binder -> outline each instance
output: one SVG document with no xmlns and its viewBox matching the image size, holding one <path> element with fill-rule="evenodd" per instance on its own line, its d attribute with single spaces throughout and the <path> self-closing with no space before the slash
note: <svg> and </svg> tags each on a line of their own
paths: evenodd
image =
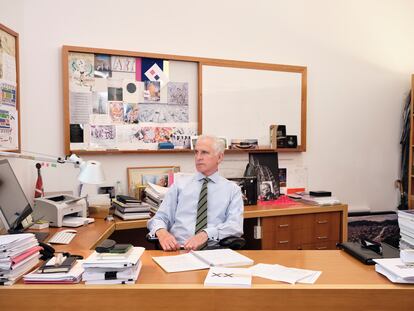
<svg viewBox="0 0 414 311">
<path fill-rule="evenodd" d="M 348 253 L 362 262 L 367 265 L 375 265 L 374 259 L 389 258 L 399 258 L 399 250 L 390 245 L 386 243 L 381 243 L 382 251 L 382 255 L 370 249 L 363 247 L 360 243 L 354 242 L 345 242 L 337 244 L 338 247 Z"/>
</svg>

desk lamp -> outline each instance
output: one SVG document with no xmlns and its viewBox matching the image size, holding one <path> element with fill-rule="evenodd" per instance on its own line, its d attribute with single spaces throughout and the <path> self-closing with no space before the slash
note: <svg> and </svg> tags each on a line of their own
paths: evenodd
<svg viewBox="0 0 414 311">
<path fill-rule="evenodd" d="M 101 164 L 99 162 L 91 160 L 89 161 L 84 161 L 79 157 L 73 154 L 64 158 L 60 157 L 54 157 L 46 155 L 35 155 L 2 151 L 0 151 L 0 156 L 11 158 L 19 158 L 31 160 L 48 162 L 53 163 L 58 163 L 62 164 L 67 163 L 73 164 L 76 168 L 80 168 L 80 174 L 78 175 L 78 179 L 80 182 L 79 192 L 79 196 L 80 196 L 83 184 L 99 184 L 104 183 L 105 179 Z"/>
</svg>

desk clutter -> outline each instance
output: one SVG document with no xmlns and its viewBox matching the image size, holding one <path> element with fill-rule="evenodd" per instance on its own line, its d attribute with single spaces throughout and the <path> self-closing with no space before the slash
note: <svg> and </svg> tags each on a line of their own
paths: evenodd
<svg viewBox="0 0 414 311">
<path fill-rule="evenodd" d="M 24 234 L 18 234 L 0 235 L 0 285 L 13 285 L 18 279 L 31 270 L 39 263 L 40 251 L 42 249 L 39 245 L 34 235 L 34 234 L 29 233 Z"/>
</svg>

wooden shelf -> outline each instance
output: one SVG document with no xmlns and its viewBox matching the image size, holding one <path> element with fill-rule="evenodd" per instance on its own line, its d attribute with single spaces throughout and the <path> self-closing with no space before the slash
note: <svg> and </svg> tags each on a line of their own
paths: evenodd
<svg viewBox="0 0 414 311">
<path fill-rule="evenodd" d="M 79 155 L 86 155 L 121 154 L 153 154 L 155 153 L 160 154 L 183 153 L 192 153 L 195 151 L 191 149 L 173 149 L 157 150 L 159 149 L 153 150 L 125 150 L 110 149 L 106 150 L 73 150 L 70 152 Z M 303 151 L 301 147 L 296 148 L 283 148 L 273 149 L 269 148 L 249 149 L 226 149 L 225 152 L 226 154 L 249 153 L 260 153 L 283 152 L 301 152 Z"/>
</svg>

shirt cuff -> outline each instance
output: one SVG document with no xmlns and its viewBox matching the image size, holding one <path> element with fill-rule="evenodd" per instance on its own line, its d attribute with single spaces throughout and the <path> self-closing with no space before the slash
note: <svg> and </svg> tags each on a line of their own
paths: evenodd
<svg viewBox="0 0 414 311">
<path fill-rule="evenodd" d="M 208 240 L 211 240 L 218 241 L 218 230 L 215 228 L 207 228 L 203 229 L 203 231 L 207 232 Z"/>
<path fill-rule="evenodd" d="M 156 231 L 160 230 L 161 229 L 166 229 L 166 230 L 168 229 L 164 226 L 161 225 L 154 227 L 150 232 L 149 234 L 151 235 L 149 236 L 156 237 Z"/>
</svg>

